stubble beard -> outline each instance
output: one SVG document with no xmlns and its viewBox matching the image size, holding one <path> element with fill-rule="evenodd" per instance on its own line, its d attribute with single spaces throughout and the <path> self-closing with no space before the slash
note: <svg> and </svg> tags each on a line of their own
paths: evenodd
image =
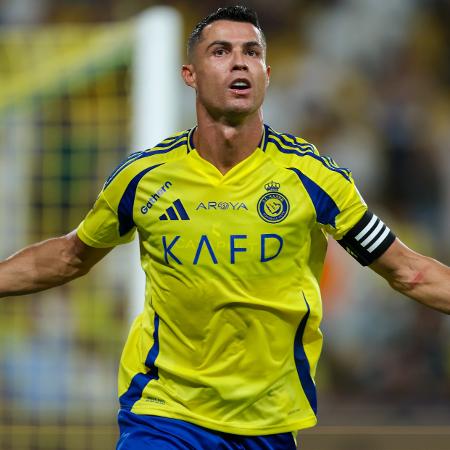
<svg viewBox="0 0 450 450">
<path fill-rule="evenodd" d="M 263 98 L 258 102 L 250 102 L 247 104 L 237 104 L 240 99 L 233 99 L 237 101 L 230 101 L 225 99 L 221 101 L 208 103 L 197 98 L 197 110 L 201 109 L 203 113 L 211 117 L 214 121 L 227 123 L 231 125 L 237 125 L 242 122 L 247 118 L 257 114 L 261 107 L 263 102 Z"/>
</svg>

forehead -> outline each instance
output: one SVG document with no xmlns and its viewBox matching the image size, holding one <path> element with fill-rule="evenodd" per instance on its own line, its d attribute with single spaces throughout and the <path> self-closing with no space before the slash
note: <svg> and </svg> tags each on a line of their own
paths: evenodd
<svg viewBox="0 0 450 450">
<path fill-rule="evenodd" d="M 260 32 L 253 24 L 246 22 L 239 22 L 224 20 L 218 20 L 206 26 L 203 30 L 201 39 L 199 43 L 204 43 L 208 44 L 217 40 L 220 41 L 237 42 L 235 43 L 256 41 L 263 45 L 262 37 Z"/>
</svg>

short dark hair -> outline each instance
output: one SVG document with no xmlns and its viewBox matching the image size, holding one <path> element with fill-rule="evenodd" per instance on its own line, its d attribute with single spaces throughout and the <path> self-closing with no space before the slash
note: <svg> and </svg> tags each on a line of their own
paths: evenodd
<svg viewBox="0 0 450 450">
<path fill-rule="evenodd" d="M 253 10 L 245 6 L 237 5 L 235 6 L 223 7 L 212 13 L 198 23 L 193 30 L 188 39 L 187 46 L 187 52 L 189 59 L 195 46 L 200 41 L 203 30 L 205 27 L 213 22 L 220 20 L 226 20 L 238 22 L 247 22 L 252 24 L 260 31 L 264 47 L 266 46 L 266 42 L 264 33 L 261 28 L 258 18 L 257 13 Z"/>
</svg>

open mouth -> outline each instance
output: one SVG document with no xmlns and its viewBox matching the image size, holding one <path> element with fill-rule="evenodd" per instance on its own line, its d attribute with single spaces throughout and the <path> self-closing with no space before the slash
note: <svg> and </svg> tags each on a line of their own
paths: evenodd
<svg viewBox="0 0 450 450">
<path fill-rule="evenodd" d="M 233 81 L 230 86 L 230 89 L 238 91 L 243 91 L 247 90 L 251 88 L 251 84 L 248 80 L 244 79 L 239 79 L 234 81 Z"/>
</svg>

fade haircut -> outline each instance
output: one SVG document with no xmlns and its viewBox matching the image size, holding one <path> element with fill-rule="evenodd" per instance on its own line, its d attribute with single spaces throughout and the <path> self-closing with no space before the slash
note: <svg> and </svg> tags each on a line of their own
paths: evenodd
<svg viewBox="0 0 450 450">
<path fill-rule="evenodd" d="M 257 13 L 246 6 L 237 5 L 221 8 L 220 8 L 202 20 L 197 24 L 188 38 L 187 47 L 187 53 L 189 60 L 191 60 L 194 48 L 201 39 L 201 36 L 204 28 L 208 25 L 216 21 L 221 20 L 249 23 L 255 26 L 260 32 L 264 49 L 266 48 L 266 41 L 264 33 L 261 28 L 258 18 Z"/>
</svg>

